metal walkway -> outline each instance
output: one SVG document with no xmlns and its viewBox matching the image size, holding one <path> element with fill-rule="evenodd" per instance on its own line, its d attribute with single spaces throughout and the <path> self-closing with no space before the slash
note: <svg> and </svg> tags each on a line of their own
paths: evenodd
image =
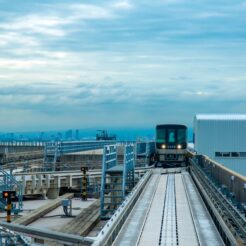
<svg viewBox="0 0 246 246">
<path fill-rule="evenodd" d="M 113 245 L 139 245 L 143 246 L 156 245 L 164 245 L 168 246 L 175 245 L 189 246 L 204 245 L 224 245 L 224 244 L 192 180 L 190 176 L 186 171 L 181 173 L 160 175 L 161 174 L 154 174 L 145 191 L 138 201 L 115 241 Z"/>
</svg>

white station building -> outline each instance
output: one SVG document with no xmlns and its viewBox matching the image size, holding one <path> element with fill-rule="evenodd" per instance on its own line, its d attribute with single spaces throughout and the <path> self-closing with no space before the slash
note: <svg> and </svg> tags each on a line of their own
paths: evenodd
<svg viewBox="0 0 246 246">
<path fill-rule="evenodd" d="M 206 155 L 232 170 L 245 176 L 246 176 L 246 115 L 239 114 L 231 115 L 223 115 L 197 114 L 194 119 L 194 148 L 198 154 Z"/>
</svg>

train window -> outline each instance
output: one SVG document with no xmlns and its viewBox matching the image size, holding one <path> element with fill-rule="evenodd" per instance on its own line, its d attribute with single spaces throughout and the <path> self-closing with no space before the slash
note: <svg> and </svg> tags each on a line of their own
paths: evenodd
<svg viewBox="0 0 246 246">
<path fill-rule="evenodd" d="M 160 142 L 162 143 L 165 142 L 166 134 L 166 130 L 164 129 L 158 129 L 157 132 L 157 140 L 155 141 Z"/>
<path fill-rule="evenodd" d="M 168 129 L 168 142 L 171 143 L 175 143 L 175 130 L 173 129 Z"/>
<path fill-rule="evenodd" d="M 178 137 L 178 143 L 182 143 L 186 142 L 186 130 L 184 129 L 178 129 L 178 134 L 177 139 Z"/>
</svg>

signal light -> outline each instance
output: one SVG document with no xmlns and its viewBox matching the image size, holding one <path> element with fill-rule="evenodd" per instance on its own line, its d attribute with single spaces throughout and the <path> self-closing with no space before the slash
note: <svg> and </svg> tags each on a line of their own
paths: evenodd
<svg viewBox="0 0 246 246">
<path fill-rule="evenodd" d="M 88 167 L 81 167 L 81 171 L 83 172 L 88 171 Z"/>
<path fill-rule="evenodd" d="M 15 198 L 16 194 L 16 191 L 3 191 L 2 195 L 3 199 Z"/>
<path fill-rule="evenodd" d="M 9 194 L 8 192 L 4 192 L 3 195 L 4 198 L 6 198 L 10 195 Z"/>
<path fill-rule="evenodd" d="M 177 149 L 181 149 L 182 147 L 182 145 L 178 144 L 177 147 Z"/>
<path fill-rule="evenodd" d="M 162 144 L 161 147 L 162 149 L 166 149 L 166 145 L 164 144 Z"/>
</svg>

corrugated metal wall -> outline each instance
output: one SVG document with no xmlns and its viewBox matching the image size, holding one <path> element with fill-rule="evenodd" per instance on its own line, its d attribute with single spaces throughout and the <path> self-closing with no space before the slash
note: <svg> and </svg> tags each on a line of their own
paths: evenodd
<svg viewBox="0 0 246 246">
<path fill-rule="evenodd" d="M 196 151 L 200 154 L 206 155 L 229 168 L 237 172 L 246 176 L 246 158 L 238 157 L 215 157 L 215 152 L 246 152 L 246 120 L 234 120 L 230 119 L 224 120 L 198 119 L 200 118 L 195 117 L 194 122 L 195 146 Z"/>
</svg>

